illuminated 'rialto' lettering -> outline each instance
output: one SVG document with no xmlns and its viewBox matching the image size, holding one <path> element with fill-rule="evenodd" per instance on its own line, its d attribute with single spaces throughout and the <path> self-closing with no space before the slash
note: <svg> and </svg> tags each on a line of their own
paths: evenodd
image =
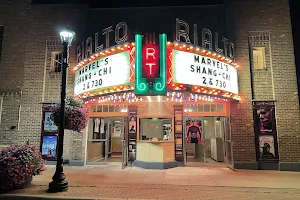
<svg viewBox="0 0 300 200">
<path fill-rule="evenodd" d="M 213 33 L 208 29 L 207 28 L 203 28 L 201 32 L 201 38 L 198 38 L 198 29 L 196 24 L 194 24 L 193 29 L 193 43 L 194 45 L 198 45 L 198 41 L 202 47 L 204 47 L 208 49 L 224 55 L 225 57 L 229 57 L 233 59 L 235 58 L 234 44 L 224 37 L 222 37 L 221 41 L 223 46 L 221 49 L 219 46 L 219 38 L 218 33 L 215 32 L 213 38 Z M 184 42 L 190 44 L 192 43 L 190 39 L 190 31 L 189 24 L 185 21 L 178 19 L 176 19 L 176 33 L 175 37 L 176 41 L 179 41 Z"/>
<path fill-rule="evenodd" d="M 105 44 L 99 44 L 99 32 L 95 33 L 94 39 L 94 43 L 92 37 L 88 37 L 87 40 L 77 47 L 77 62 L 79 62 L 84 59 L 89 57 L 90 56 L 94 53 L 102 51 L 104 48 L 108 48 L 113 45 L 116 45 L 121 44 L 127 42 L 128 38 L 128 27 L 126 23 L 124 22 L 120 22 L 115 26 L 114 30 L 112 25 L 102 30 L 102 40 L 104 40 Z M 114 36 L 114 43 L 112 43 L 112 38 L 110 38 Z"/>
</svg>

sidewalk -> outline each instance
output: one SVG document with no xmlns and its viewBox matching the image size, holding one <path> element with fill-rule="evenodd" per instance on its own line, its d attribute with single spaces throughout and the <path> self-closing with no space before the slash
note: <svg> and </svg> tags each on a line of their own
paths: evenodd
<svg viewBox="0 0 300 200">
<path fill-rule="evenodd" d="M 300 173 L 296 172 L 264 171 L 259 171 L 241 170 L 233 171 L 227 168 L 205 167 L 181 167 L 164 170 L 149 170 L 133 167 L 128 167 L 122 170 L 119 166 L 110 165 L 106 166 L 65 167 L 63 167 L 69 184 L 69 188 L 67 192 L 51 194 L 46 192 L 47 189 L 55 170 L 55 166 L 48 166 L 48 170 L 41 176 L 35 176 L 31 187 L 26 189 L 14 191 L 4 195 L 0 195 L 0 199 L 33 199 L 34 196 L 46 199 L 71 199 L 75 197 L 82 199 L 186 199 L 242 199 L 251 199 L 255 198 L 266 199 L 299 199 L 300 193 Z"/>
</svg>

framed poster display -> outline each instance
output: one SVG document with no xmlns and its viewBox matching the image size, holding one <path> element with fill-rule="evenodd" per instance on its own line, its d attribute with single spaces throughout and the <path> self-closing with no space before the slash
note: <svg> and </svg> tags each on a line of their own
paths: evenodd
<svg viewBox="0 0 300 200">
<path fill-rule="evenodd" d="M 48 103 L 50 104 L 43 104 L 43 115 L 41 127 L 40 146 L 40 151 L 44 160 L 56 160 L 57 156 L 58 133 L 58 128 L 55 124 L 51 119 L 51 109 L 52 103 Z"/>
<path fill-rule="evenodd" d="M 175 132 L 175 160 L 178 161 L 183 161 L 183 124 L 182 119 L 183 121 L 183 115 L 182 106 L 174 106 L 174 110 Z"/>
<path fill-rule="evenodd" d="M 51 119 L 51 112 L 49 111 L 45 112 L 44 113 L 44 131 L 46 132 L 50 132 L 57 131 L 58 129 L 58 128 Z"/>
<path fill-rule="evenodd" d="M 260 160 L 264 160 L 275 159 L 275 154 L 274 137 L 271 135 L 265 135 L 263 136 L 259 136 L 259 143 L 260 151 L 259 158 Z"/>
<path fill-rule="evenodd" d="M 278 148 L 275 113 L 275 101 L 253 101 L 253 111 L 254 125 L 256 145 L 257 159 L 258 162 L 273 162 L 277 163 L 279 161 Z"/>
<path fill-rule="evenodd" d="M 136 149 L 137 131 L 137 118 L 136 109 L 135 107 L 131 107 L 129 112 L 128 119 L 129 119 L 128 126 L 128 137 L 129 141 L 128 146 L 128 161 L 134 161 L 136 158 Z"/>
<path fill-rule="evenodd" d="M 128 151 L 129 149 L 128 153 L 129 151 L 128 160 L 130 161 L 134 161 L 136 157 L 136 142 L 129 142 L 129 146 Z"/>
<path fill-rule="evenodd" d="M 43 158 L 48 160 L 52 160 L 56 159 L 57 155 L 57 148 L 58 136 L 56 135 L 42 135 L 41 152 Z"/>
</svg>

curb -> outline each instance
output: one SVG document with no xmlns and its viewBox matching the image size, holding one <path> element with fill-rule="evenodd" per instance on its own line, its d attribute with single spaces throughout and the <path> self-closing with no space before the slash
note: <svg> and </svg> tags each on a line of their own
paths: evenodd
<svg viewBox="0 0 300 200">
<path fill-rule="evenodd" d="M 101 198 L 103 197 L 97 198 L 77 197 L 57 196 L 50 197 L 48 196 L 30 195 L 26 195 L 8 194 L 0 194 L 0 199 L 3 200 L 39 200 L 124 200 L 124 198 Z"/>
</svg>

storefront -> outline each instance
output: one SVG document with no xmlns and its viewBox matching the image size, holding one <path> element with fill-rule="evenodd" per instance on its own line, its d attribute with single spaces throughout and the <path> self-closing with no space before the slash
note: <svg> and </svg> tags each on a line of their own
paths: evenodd
<svg viewBox="0 0 300 200">
<path fill-rule="evenodd" d="M 238 93 L 238 66 L 234 61 L 234 45 L 228 41 L 224 50 L 215 45 L 212 49 L 212 35 L 209 29 L 202 29 L 202 45 L 192 44 L 187 40 L 185 29 L 186 22 L 176 18 L 176 36 L 178 40 L 168 41 L 166 34 L 156 34 L 152 33 L 136 34 L 133 41 L 127 41 L 127 23 L 120 23 L 116 26 L 121 34 L 117 36 L 124 39 L 119 44 L 93 53 L 92 39 L 87 39 L 86 46 L 78 46 L 78 64 L 74 67 L 75 73 L 75 79 L 74 94 L 83 100 L 90 111 L 87 130 L 86 161 L 87 165 L 118 163 L 124 167 L 130 164 L 145 168 L 161 169 L 196 163 L 213 164 L 225 163 L 230 167 L 232 163 L 232 151 L 230 121 L 230 102 L 241 100 Z"/>
</svg>

